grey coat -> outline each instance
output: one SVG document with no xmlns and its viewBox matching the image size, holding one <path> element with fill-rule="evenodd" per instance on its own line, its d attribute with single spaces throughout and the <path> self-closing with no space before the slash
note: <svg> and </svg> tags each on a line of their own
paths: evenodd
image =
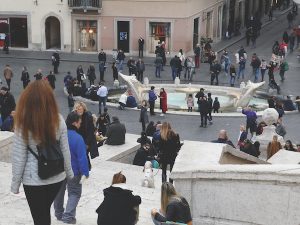
<svg viewBox="0 0 300 225">
<path fill-rule="evenodd" d="M 67 177 L 68 179 L 72 179 L 74 175 L 72 170 L 70 157 L 70 153 L 68 139 L 67 129 L 66 125 L 62 116 L 60 115 L 60 122 L 56 137 L 60 142 L 61 150 L 63 154 L 65 166 L 65 171 L 57 175 L 45 180 L 41 180 L 38 175 L 38 162 L 36 158 L 27 150 L 27 146 L 22 138 L 21 131 L 15 131 L 14 141 L 13 142 L 14 144 L 12 150 L 12 175 L 11 192 L 15 193 L 19 193 L 19 188 L 22 183 L 26 185 L 37 186 L 47 185 L 57 183 L 63 180 Z M 29 146 L 32 150 L 37 152 L 36 143 L 33 138 L 29 137 Z"/>
</svg>

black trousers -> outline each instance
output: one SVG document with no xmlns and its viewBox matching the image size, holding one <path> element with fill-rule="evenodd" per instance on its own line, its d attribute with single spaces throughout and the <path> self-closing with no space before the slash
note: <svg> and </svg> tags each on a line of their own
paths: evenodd
<svg viewBox="0 0 300 225">
<path fill-rule="evenodd" d="M 63 181 L 60 182 L 48 185 L 37 186 L 33 186 L 23 185 L 28 204 L 29 205 L 32 216 L 34 223 L 34 225 L 50 225 L 51 223 L 51 218 L 50 209 L 53 202 L 62 185 Z"/>
<path fill-rule="evenodd" d="M 150 108 L 150 115 L 154 115 L 155 114 L 154 111 L 155 102 L 149 102 Z"/>
<path fill-rule="evenodd" d="M 169 163 L 162 163 L 162 183 L 166 182 L 167 180 L 167 176 L 166 172 L 167 170 L 167 166 L 170 165 L 170 171 L 171 173 L 175 162 L 174 160 L 173 162 L 168 164 Z M 172 179 L 169 179 L 169 182 L 173 183 Z"/>
<path fill-rule="evenodd" d="M 207 124 L 207 113 L 201 113 L 200 111 L 201 121 L 201 126 L 204 126 L 202 125 L 206 126 Z"/>
<path fill-rule="evenodd" d="M 142 58 L 143 58 L 143 48 L 139 48 L 139 57 Z"/>
<path fill-rule="evenodd" d="M 104 71 L 100 71 L 100 81 L 104 81 Z"/>
<path fill-rule="evenodd" d="M 55 64 L 53 65 L 54 67 L 54 74 L 57 74 L 58 73 L 58 69 L 59 65 Z"/>
</svg>

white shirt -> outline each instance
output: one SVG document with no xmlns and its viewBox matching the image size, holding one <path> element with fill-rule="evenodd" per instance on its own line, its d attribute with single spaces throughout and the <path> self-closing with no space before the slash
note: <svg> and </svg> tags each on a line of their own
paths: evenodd
<svg viewBox="0 0 300 225">
<path fill-rule="evenodd" d="M 122 94 L 119 99 L 119 102 L 125 104 L 126 104 L 127 100 L 127 95 L 126 94 Z"/>
<path fill-rule="evenodd" d="M 106 97 L 108 95 L 108 91 L 106 86 L 102 86 L 98 89 L 97 94 L 99 97 Z"/>
</svg>

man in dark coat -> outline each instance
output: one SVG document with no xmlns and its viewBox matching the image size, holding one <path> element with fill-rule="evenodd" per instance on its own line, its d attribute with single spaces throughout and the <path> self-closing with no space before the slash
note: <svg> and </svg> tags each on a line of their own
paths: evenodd
<svg viewBox="0 0 300 225">
<path fill-rule="evenodd" d="M 209 104 L 206 97 L 204 96 L 205 97 L 200 97 L 199 101 L 198 99 L 198 104 L 200 109 L 201 123 L 200 127 L 202 127 L 206 128 L 207 126 L 207 116 L 209 109 Z"/>
<path fill-rule="evenodd" d="M 98 55 L 99 66 L 100 76 L 100 81 L 104 82 L 104 73 L 106 69 L 106 54 L 103 50 L 102 48 Z"/>
<path fill-rule="evenodd" d="M 211 93 L 208 93 L 208 99 L 207 97 L 208 107 L 208 116 L 209 124 L 212 124 L 212 114 L 213 104 L 213 100 L 211 96 Z"/>
<path fill-rule="evenodd" d="M 46 77 L 49 83 L 53 90 L 54 88 L 55 90 L 55 84 L 56 78 L 54 74 L 53 75 L 53 70 L 52 72 L 51 70 L 49 75 L 46 76 L 48 77 Z"/>
<path fill-rule="evenodd" d="M 214 84 L 214 80 L 216 79 L 216 83 L 215 84 L 218 85 L 219 79 L 218 81 L 218 76 L 221 70 L 221 66 L 216 59 L 211 67 L 210 74 L 211 72 L 211 85 L 213 85 Z"/>
<path fill-rule="evenodd" d="M 137 152 L 135 156 L 133 161 L 133 165 L 142 166 L 144 166 L 147 160 L 148 161 L 154 160 L 154 156 L 152 156 L 150 150 L 151 146 L 147 143 L 145 144 L 143 144 L 139 150 Z"/>
<path fill-rule="evenodd" d="M 58 51 L 55 51 L 52 56 L 52 64 L 54 68 L 54 70 L 53 68 L 55 74 L 59 73 L 58 72 L 58 68 L 60 63 L 60 57 Z"/>
<path fill-rule="evenodd" d="M 15 110 L 16 105 L 14 97 L 9 91 L 10 90 L 6 87 L 1 87 L 0 92 L 0 110 L 2 122 L 4 122 L 6 118 L 10 115 L 13 110 Z"/>
<path fill-rule="evenodd" d="M 194 50 L 195 58 L 195 67 L 198 68 L 199 68 L 200 64 L 200 55 L 201 51 L 200 44 L 197 44 Z"/>
<path fill-rule="evenodd" d="M 121 145 L 125 143 L 125 139 L 126 129 L 124 124 L 120 123 L 118 117 L 112 117 L 112 121 L 113 121 L 109 126 L 106 136 L 107 136 L 106 144 L 111 145 Z"/>
<path fill-rule="evenodd" d="M 138 41 L 139 49 L 139 57 L 142 58 L 143 58 L 143 52 L 144 44 L 144 40 L 141 36 Z"/>
</svg>

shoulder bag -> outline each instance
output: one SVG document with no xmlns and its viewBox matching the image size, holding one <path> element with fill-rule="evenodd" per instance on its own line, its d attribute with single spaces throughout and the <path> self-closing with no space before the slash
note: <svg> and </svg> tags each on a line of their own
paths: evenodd
<svg viewBox="0 0 300 225">
<path fill-rule="evenodd" d="M 37 145 L 38 154 L 36 154 L 28 145 L 27 147 L 30 152 L 38 161 L 38 175 L 42 180 L 47 179 L 56 175 L 63 172 L 64 170 L 64 160 L 63 155 L 60 148 L 60 143 L 61 142 L 57 141 L 56 142 L 52 144 L 48 144 L 46 147 L 42 147 Z"/>
</svg>

